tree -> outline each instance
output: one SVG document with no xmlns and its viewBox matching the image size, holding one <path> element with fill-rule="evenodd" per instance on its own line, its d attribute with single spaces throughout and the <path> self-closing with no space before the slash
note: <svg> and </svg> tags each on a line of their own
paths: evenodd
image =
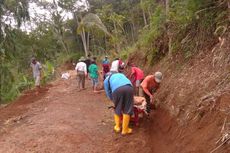
<svg viewBox="0 0 230 153">
<path fill-rule="evenodd" d="M 86 36 L 86 32 L 89 28 L 96 27 L 101 30 L 106 34 L 109 36 L 111 36 L 111 35 L 108 31 L 104 24 L 102 22 L 100 18 L 95 14 L 90 13 L 86 15 L 81 19 L 81 20 L 77 29 L 77 33 L 81 35 L 83 46 L 84 46 L 85 56 L 88 56 L 89 52 L 88 54 L 89 48 L 86 46 L 89 46 L 89 31 L 87 32 L 88 36 Z"/>
</svg>

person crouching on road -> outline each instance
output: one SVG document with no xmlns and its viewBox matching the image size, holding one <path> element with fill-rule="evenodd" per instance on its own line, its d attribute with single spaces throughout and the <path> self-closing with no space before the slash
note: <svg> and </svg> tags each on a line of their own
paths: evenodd
<svg viewBox="0 0 230 153">
<path fill-rule="evenodd" d="M 146 77 L 145 78 L 142 82 L 140 86 L 141 86 L 141 96 L 145 97 L 146 98 L 147 106 L 147 113 L 150 113 L 150 106 L 152 102 L 153 104 L 153 100 L 154 96 L 153 93 L 154 93 L 158 90 L 160 86 L 160 82 L 161 82 L 163 77 L 161 72 L 155 72 L 155 74 L 153 75 L 149 75 Z"/>
<path fill-rule="evenodd" d="M 42 65 L 34 58 L 31 59 L 31 64 L 30 65 L 32 69 L 33 73 L 34 81 L 35 79 L 35 84 L 36 88 L 40 88 L 40 83 L 41 75 Z"/>
<path fill-rule="evenodd" d="M 92 62 L 88 69 L 89 69 L 90 79 L 91 77 L 93 87 L 93 91 L 96 92 L 97 92 L 97 86 L 99 81 L 98 78 L 99 75 L 98 70 L 98 66 L 97 66 L 95 61 L 92 61 Z"/>
<path fill-rule="evenodd" d="M 85 79 L 87 76 L 87 65 L 82 61 L 85 61 L 84 57 L 81 57 L 79 60 L 79 61 L 76 66 L 75 69 L 77 73 L 78 84 L 79 90 L 84 89 L 85 89 Z"/>
<path fill-rule="evenodd" d="M 115 124 L 114 128 L 115 132 L 119 132 L 121 131 L 120 122 L 120 117 L 123 113 L 122 133 L 123 135 L 132 133 L 132 129 L 130 128 L 129 127 L 130 115 L 134 114 L 133 113 L 134 91 L 132 85 L 132 84 L 130 81 L 124 74 L 120 73 L 111 73 L 104 81 L 104 85 L 107 97 L 111 99 L 109 100 L 112 100 L 115 106 L 115 112 L 114 116 Z"/>
</svg>

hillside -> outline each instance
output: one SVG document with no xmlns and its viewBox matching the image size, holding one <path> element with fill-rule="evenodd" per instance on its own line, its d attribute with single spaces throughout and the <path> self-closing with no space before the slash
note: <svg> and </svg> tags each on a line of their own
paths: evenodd
<svg viewBox="0 0 230 153">
<path fill-rule="evenodd" d="M 230 47 L 229 43 L 230 39 L 229 34 L 228 34 L 220 40 L 220 42 L 210 48 L 208 47 L 192 57 L 186 60 L 183 56 L 177 55 L 172 58 L 165 57 L 152 68 L 146 66 L 147 74 L 150 74 L 156 71 L 162 71 L 164 75 L 164 80 L 159 91 L 156 94 L 156 104 L 158 107 L 157 111 L 163 111 L 163 114 L 169 114 L 174 119 L 168 119 L 157 113 L 152 115 L 152 119 L 160 117 L 162 119 L 156 123 L 149 123 L 149 134 L 150 144 L 153 144 L 152 140 L 158 132 L 165 134 L 164 140 L 174 147 L 171 148 L 169 152 L 179 152 L 183 153 L 192 152 L 211 152 L 215 147 L 224 143 L 224 145 L 214 152 L 226 153 L 230 151 L 229 139 L 230 125 L 229 115 L 230 109 Z M 137 63 L 144 65 L 143 60 L 144 57 L 139 55 L 138 52 L 130 57 L 133 62 L 137 61 Z M 154 131 L 150 130 L 155 126 L 159 127 L 159 131 Z"/>
</svg>

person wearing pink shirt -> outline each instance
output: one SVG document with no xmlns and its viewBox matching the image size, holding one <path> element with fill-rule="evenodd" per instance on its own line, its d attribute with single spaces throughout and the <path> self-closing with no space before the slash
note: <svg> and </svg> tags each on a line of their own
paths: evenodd
<svg viewBox="0 0 230 153">
<path fill-rule="evenodd" d="M 131 66 L 131 81 L 135 87 L 135 95 L 139 96 L 139 89 L 140 85 L 144 78 L 144 73 L 141 69 L 137 67 L 133 64 Z"/>
</svg>

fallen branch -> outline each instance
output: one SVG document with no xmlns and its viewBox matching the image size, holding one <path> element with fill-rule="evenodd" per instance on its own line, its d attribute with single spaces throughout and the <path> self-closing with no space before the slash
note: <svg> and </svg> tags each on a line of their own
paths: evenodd
<svg viewBox="0 0 230 153">
<path fill-rule="evenodd" d="M 229 137 L 218 146 L 209 153 L 213 153 L 217 150 L 227 142 L 230 140 L 230 137 Z"/>
<path fill-rule="evenodd" d="M 226 116 L 221 130 L 221 132 L 222 134 L 225 129 L 226 122 L 227 120 L 227 118 Z"/>
</svg>

